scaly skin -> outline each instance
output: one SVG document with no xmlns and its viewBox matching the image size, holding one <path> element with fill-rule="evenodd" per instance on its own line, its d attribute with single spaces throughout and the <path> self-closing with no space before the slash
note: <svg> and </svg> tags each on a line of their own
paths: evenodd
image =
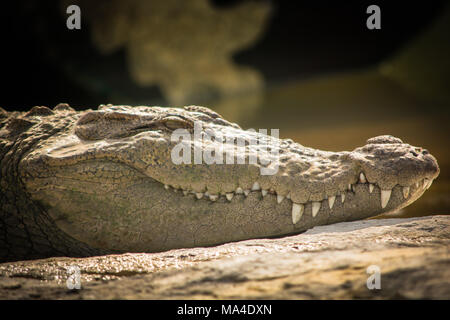
<svg viewBox="0 0 450 320">
<path fill-rule="evenodd" d="M 45 107 L 35 107 L 27 113 L 9 113 L 0 109 L 1 212 L 0 221 L 0 260 L 28 259 L 58 255 L 81 256 L 118 252 L 152 252 L 184 247 L 205 246 L 259 237 L 275 237 L 302 232 L 317 225 L 362 219 L 402 208 L 419 198 L 440 172 L 436 159 L 425 150 L 411 146 L 392 136 L 380 136 L 368 140 L 366 145 L 349 152 L 327 152 L 308 148 L 294 142 L 243 130 L 237 125 L 228 122 L 207 108 L 192 106 L 180 108 L 101 106 L 95 111 L 76 112 L 67 105 L 61 104 L 51 110 Z M 180 128 L 193 132 L 194 122 L 202 124 L 204 135 L 222 133 L 225 142 L 223 151 L 235 148 L 230 139 L 238 137 L 246 140 L 259 139 L 268 150 L 259 150 L 259 159 L 272 161 L 266 167 L 278 166 L 278 171 L 273 175 L 261 175 L 262 164 L 249 164 L 248 158 L 257 152 L 256 148 L 245 145 L 236 148 L 236 154 L 245 160 L 245 164 L 174 164 L 171 154 L 178 142 L 171 139 L 173 131 Z M 194 145 L 204 151 L 220 143 L 214 139 L 204 146 L 197 140 L 185 142 L 189 149 Z M 279 150 L 279 158 L 274 158 L 270 150 Z"/>
</svg>

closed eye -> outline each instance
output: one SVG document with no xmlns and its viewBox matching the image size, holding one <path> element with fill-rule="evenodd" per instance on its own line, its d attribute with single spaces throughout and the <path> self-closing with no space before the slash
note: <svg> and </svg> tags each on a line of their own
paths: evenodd
<svg viewBox="0 0 450 320">
<path fill-rule="evenodd" d="M 169 129 L 173 130 L 181 128 L 193 128 L 193 124 L 190 120 L 176 116 L 168 116 L 161 120 L 162 123 Z"/>
</svg>

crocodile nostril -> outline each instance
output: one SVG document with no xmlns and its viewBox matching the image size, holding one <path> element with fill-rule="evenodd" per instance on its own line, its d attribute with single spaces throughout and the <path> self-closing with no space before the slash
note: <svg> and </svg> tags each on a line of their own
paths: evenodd
<svg viewBox="0 0 450 320">
<path fill-rule="evenodd" d="M 422 152 L 423 155 L 425 155 L 429 154 L 429 151 L 426 149 L 425 148 Z"/>
</svg>

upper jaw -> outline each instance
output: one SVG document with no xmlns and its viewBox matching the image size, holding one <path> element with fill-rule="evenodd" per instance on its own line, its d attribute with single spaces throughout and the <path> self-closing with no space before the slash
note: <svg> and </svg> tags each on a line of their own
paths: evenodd
<svg viewBox="0 0 450 320">
<path fill-rule="evenodd" d="M 367 217 L 402 208 L 417 200 L 431 185 L 433 181 L 439 174 L 439 169 L 436 159 L 427 153 L 421 155 L 412 161 L 407 158 L 399 160 L 390 158 L 385 161 L 379 159 L 371 162 L 366 161 L 367 154 L 357 149 L 352 152 L 331 153 L 318 151 L 310 153 L 323 159 L 330 159 L 330 167 L 342 165 L 342 169 L 336 181 L 329 177 L 315 182 L 299 175 L 297 177 L 286 175 L 294 170 L 287 165 L 280 168 L 279 174 L 270 177 L 258 176 L 253 176 L 253 182 L 244 186 L 237 182 L 235 189 L 227 192 L 210 192 L 206 190 L 196 191 L 175 187 L 187 195 L 192 192 L 196 198 L 202 201 L 234 201 L 235 196 L 247 196 L 251 193 L 259 193 L 261 200 L 268 196 L 273 196 L 278 204 L 288 200 L 292 209 L 292 221 L 294 225 L 299 221 L 304 212 L 308 212 L 313 218 L 321 212 L 333 215 L 333 211 L 342 209 L 345 202 L 352 202 L 351 206 L 366 212 Z M 315 161 L 312 157 L 308 163 L 297 162 L 298 167 L 309 166 Z M 293 154 L 291 164 L 294 165 L 298 155 Z M 173 189 L 170 185 L 166 184 L 166 189 Z M 406 149 L 415 148 L 407 145 Z M 367 203 L 371 203 L 369 210 Z M 314 192 L 317 188 L 318 192 Z"/>
<path fill-rule="evenodd" d="M 193 194 L 199 199 L 208 199 L 214 202 L 221 198 L 231 201 L 235 195 L 247 195 L 251 192 L 260 192 L 263 197 L 271 194 L 277 197 L 278 203 L 286 198 L 297 204 L 305 204 L 311 202 L 319 202 L 329 199 L 331 207 L 335 197 L 345 198 L 345 192 L 355 192 L 355 185 L 365 185 L 370 194 L 376 186 L 380 189 L 380 207 L 385 208 L 393 188 L 398 187 L 402 190 L 405 200 L 412 199 L 412 195 L 428 188 L 439 173 L 439 169 L 436 159 L 428 153 L 422 155 L 414 161 L 394 159 L 367 161 L 368 154 L 361 152 L 361 147 L 351 152 L 326 152 L 303 147 L 295 143 L 289 143 L 285 149 L 283 155 L 290 158 L 289 162 L 279 162 L 279 171 L 274 175 L 260 175 L 259 165 L 209 165 L 203 164 L 194 168 L 190 166 L 176 165 L 171 164 L 172 168 L 166 173 L 177 172 L 178 178 L 173 175 L 155 176 L 154 173 L 161 169 L 150 167 L 151 172 L 147 172 L 148 176 L 162 183 L 168 189 L 179 190 L 185 194 Z M 201 181 L 193 182 L 188 180 L 193 174 L 197 177 L 202 177 Z M 401 144 L 408 151 L 413 146 Z M 297 149 L 302 153 L 295 153 L 292 149 Z"/>
<path fill-rule="evenodd" d="M 256 178 L 251 187 L 245 187 L 237 186 L 235 190 L 231 190 L 227 192 L 211 192 L 206 188 L 200 191 L 193 190 L 192 188 L 175 186 L 168 184 L 164 184 L 164 188 L 175 192 L 179 191 L 185 195 L 191 194 L 195 195 L 197 199 L 203 199 L 215 202 L 222 197 L 230 202 L 235 195 L 243 195 L 247 196 L 251 193 L 260 193 L 263 199 L 267 195 L 272 195 L 276 197 L 278 204 L 285 199 L 290 199 L 293 203 L 304 204 L 311 202 L 320 202 L 329 199 L 331 208 L 336 197 L 341 197 L 341 201 L 345 202 L 345 193 L 350 192 L 355 193 L 357 188 L 365 187 L 371 195 L 376 188 L 380 189 L 381 196 L 380 203 L 382 208 L 386 207 L 390 197 L 390 194 L 395 187 L 400 188 L 406 201 L 414 193 L 424 191 L 432 185 L 433 178 L 427 177 L 418 180 L 409 186 L 396 185 L 391 188 L 383 188 L 377 182 L 370 183 L 362 170 L 354 182 L 349 182 L 343 190 L 338 190 L 333 194 L 328 195 L 326 194 L 311 196 L 305 201 L 299 201 L 292 197 L 293 192 L 289 191 L 287 192 L 279 191 L 272 187 L 263 186 Z"/>
</svg>

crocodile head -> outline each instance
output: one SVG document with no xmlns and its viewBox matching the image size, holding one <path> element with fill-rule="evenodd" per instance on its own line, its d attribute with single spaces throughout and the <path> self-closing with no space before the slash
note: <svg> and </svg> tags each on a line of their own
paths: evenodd
<svg viewBox="0 0 450 320">
<path fill-rule="evenodd" d="M 381 136 L 369 139 L 365 145 L 350 152 L 327 152 L 305 147 L 288 139 L 279 139 L 266 134 L 242 129 L 207 108 L 194 106 L 179 108 L 108 106 L 93 111 L 89 110 L 76 115 L 74 123 L 66 130 L 42 142 L 20 162 L 21 179 L 33 200 L 40 204 L 58 226 L 69 235 L 93 247 L 121 251 L 148 252 L 182 247 L 203 246 L 259 237 L 273 237 L 298 233 L 317 225 L 360 219 L 399 209 L 418 199 L 440 173 L 436 160 L 427 150 L 411 146 L 392 136 Z M 186 154 L 185 161 L 181 161 L 176 155 Z M 199 151 L 201 155 L 196 161 L 195 154 Z M 262 174 L 264 168 L 271 173 Z"/>
</svg>

